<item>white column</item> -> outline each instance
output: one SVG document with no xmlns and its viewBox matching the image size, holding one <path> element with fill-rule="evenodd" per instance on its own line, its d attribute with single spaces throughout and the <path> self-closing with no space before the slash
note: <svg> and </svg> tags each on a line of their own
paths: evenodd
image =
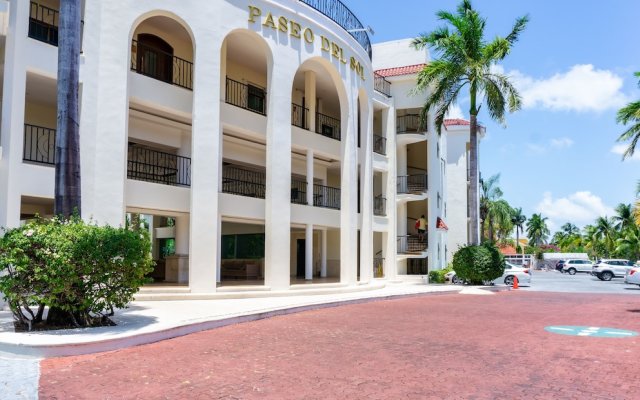
<svg viewBox="0 0 640 400">
<path fill-rule="evenodd" d="M 305 228 L 305 280 L 313 280 L 313 225 L 309 224 Z"/>
<path fill-rule="evenodd" d="M 176 255 L 189 255 L 189 247 L 190 221 L 188 215 L 182 215 L 175 218 L 175 237 L 176 241 L 175 245 Z"/>
<path fill-rule="evenodd" d="M 370 99 L 366 101 L 361 97 L 360 108 L 361 106 L 360 121 L 361 125 L 360 129 L 361 133 L 361 152 L 364 156 L 361 165 L 361 182 L 362 190 L 361 195 L 362 207 L 361 211 L 362 221 L 361 231 L 360 268 L 360 282 L 369 282 L 373 277 L 373 195 L 373 116 L 372 109 L 373 105 Z"/>
<path fill-rule="evenodd" d="M 392 281 L 397 278 L 398 265 L 397 264 L 397 236 L 399 227 L 397 223 L 399 216 L 397 213 L 398 208 L 397 199 L 397 175 L 396 126 L 395 108 L 391 107 L 382 113 L 382 126 L 386 130 L 387 146 L 387 152 L 389 160 L 388 171 L 386 182 L 387 210 L 387 217 L 390 222 L 388 226 L 389 230 L 387 235 L 385 261 L 385 276 L 388 280 Z"/>
<path fill-rule="evenodd" d="M 217 276 L 219 228 L 218 204 L 219 200 L 219 170 L 221 153 L 220 138 L 222 134 L 220 119 L 220 50 L 204 46 L 197 46 L 195 57 L 192 142 L 191 219 L 189 274 L 189 282 L 192 293 L 215 292 Z M 198 43 L 215 43 L 217 39 L 204 32 L 197 40 Z"/>
<path fill-rule="evenodd" d="M 314 185 L 313 187 L 314 175 L 314 154 L 313 150 L 309 149 L 306 155 L 306 169 L 307 191 L 307 205 L 314 206 L 313 197 L 313 191 Z"/>
<path fill-rule="evenodd" d="M 324 229 L 320 232 L 322 232 L 321 243 L 321 271 L 320 275 L 323 279 L 327 277 L 327 231 L 328 230 Z"/>
<path fill-rule="evenodd" d="M 290 231 L 291 211 L 290 203 L 291 177 L 291 103 L 292 99 L 291 88 L 291 81 L 293 74 L 284 63 L 274 63 L 271 72 L 271 78 L 268 90 L 266 148 L 266 189 L 265 212 L 265 284 L 273 290 L 284 290 L 290 287 L 290 245 L 291 235 Z"/>
<path fill-rule="evenodd" d="M 439 136 L 436 132 L 433 118 L 430 113 L 428 121 L 428 125 L 427 157 L 428 163 L 427 167 L 428 181 L 427 228 L 428 242 L 428 267 L 429 271 L 440 268 L 442 253 L 442 248 L 438 258 L 438 247 L 440 244 L 440 234 L 436 229 L 436 218 L 441 215 L 442 202 L 443 194 L 441 189 L 440 174 L 440 158 L 437 153 Z M 438 204 L 438 197 L 440 197 L 440 204 Z"/>
<path fill-rule="evenodd" d="M 2 108 L 2 116 L 0 136 L 0 227 L 15 227 L 19 226 L 21 197 L 20 178 L 17 172 L 22 161 L 24 126 L 26 75 L 24 43 L 27 38 L 27 26 L 29 19 L 29 2 L 17 0 L 11 0 L 9 7 L 9 21 L 10 33 L 6 38 L 4 65 Z"/>
<path fill-rule="evenodd" d="M 313 132 L 317 131 L 316 130 L 316 113 L 317 109 L 316 104 L 316 75 L 314 71 L 305 71 L 305 106 L 308 110 L 308 129 Z"/>
<path fill-rule="evenodd" d="M 341 115 L 342 119 L 341 134 L 341 186 L 340 239 L 340 282 L 352 285 L 356 284 L 357 274 L 357 229 L 358 225 L 357 204 L 358 181 L 357 132 L 356 126 L 357 116 L 357 89 L 348 90 L 348 97 L 346 104 L 342 104 L 343 109 Z"/>
</svg>

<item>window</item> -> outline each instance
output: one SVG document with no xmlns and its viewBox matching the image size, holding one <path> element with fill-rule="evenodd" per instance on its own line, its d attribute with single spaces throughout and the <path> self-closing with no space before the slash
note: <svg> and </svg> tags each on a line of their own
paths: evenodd
<svg viewBox="0 0 640 400">
<path fill-rule="evenodd" d="M 248 84 L 248 108 L 253 111 L 257 112 L 261 114 L 265 114 L 265 92 L 262 88 Z"/>
</svg>

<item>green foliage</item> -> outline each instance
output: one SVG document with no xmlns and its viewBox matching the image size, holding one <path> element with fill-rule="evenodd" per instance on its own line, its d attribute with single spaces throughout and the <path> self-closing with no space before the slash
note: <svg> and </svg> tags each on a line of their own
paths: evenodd
<svg viewBox="0 0 640 400">
<path fill-rule="evenodd" d="M 480 284 L 484 281 L 491 281 L 501 276 L 504 271 L 504 258 L 496 246 L 489 242 L 486 242 L 480 245 L 469 245 L 461 248 L 453 255 L 453 268 L 460 279 L 476 284 Z"/>
<path fill-rule="evenodd" d="M 623 155 L 623 159 L 633 156 L 640 137 L 640 100 L 629 103 L 618 111 L 616 120 L 620 124 L 629 125 L 629 128 L 619 136 L 618 141 L 621 142 L 630 142 L 626 150 Z M 639 78 L 638 85 L 640 88 L 640 72 L 634 72 L 635 77 Z"/>
<path fill-rule="evenodd" d="M 66 315 L 71 326 L 91 326 L 97 317 L 112 316 L 114 308 L 125 308 L 133 296 L 146 281 L 145 275 L 152 270 L 151 247 L 148 233 L 142 230 L 136 232 L 125 229 L 84 223 L 78 216 L 66 221 L 57 219 L 49 220 L 40 219 L 6 231 L 0 242 L 0 289 L 9 305 L 19 326 L 31 330 L 34 324 L 42 322 L 42 316 L 45 305 L 50 308 L 48 323 L 52 325 L 52 310 L 56 310 L 55 316 Z M 31 307 L 38 307 L 38 312 L 34 313 Z"/>
<path fill-rule="evenodd" d="M 429 283 L 445 283 L 445 275 L 451 271 L 454 270 L 450 266 L 445 269 L 429 271 Z"/>
</svg>

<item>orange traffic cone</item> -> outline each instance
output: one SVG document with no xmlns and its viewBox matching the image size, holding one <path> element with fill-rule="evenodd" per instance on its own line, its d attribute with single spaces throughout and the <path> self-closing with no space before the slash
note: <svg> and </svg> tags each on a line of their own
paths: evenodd
<svg viewBox="0 0 640 400">
<path fill-rule="evenodd" d="M 516 289 L 520 288 L 519 287 L 518 284 L 519 284 L 517 276 L 514 276 L 513 283 L 513 287 L 511 288 Z"/>
</svg>

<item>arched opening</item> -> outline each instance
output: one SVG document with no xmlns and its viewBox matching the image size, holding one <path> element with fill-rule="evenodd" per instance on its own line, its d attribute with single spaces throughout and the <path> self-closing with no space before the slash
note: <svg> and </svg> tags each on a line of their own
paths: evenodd
<svg viewBox="0 0 640 400">
<path fill-rule="evenodd" d="M 173 57 L 174 51 L 171 45 L 161 38 L 154 34 L 138 34 L 138 47 L 136 65 L 137 69 L 136 72 L 170 83 L 173 81 Z"/>
</svg>

